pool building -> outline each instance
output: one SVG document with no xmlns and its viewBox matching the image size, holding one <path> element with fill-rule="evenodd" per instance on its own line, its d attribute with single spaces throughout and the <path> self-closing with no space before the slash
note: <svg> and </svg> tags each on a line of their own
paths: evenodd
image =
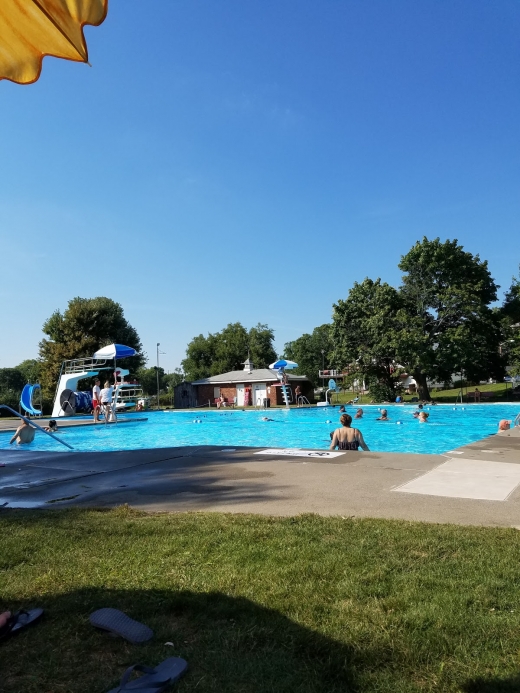
<svg viewBox="0 0 520 693">
<path fill-rule="evenodd" d="M 200 379 L 191 383 L 185 382 L 176 386 L 174 396 L 176 409 L 200 406 L 209 403 L 214 406 L 219 398 L 223 397 L 227 403 L 239 406 L 272 406 L 285 404 L 282 389 L 281 374 L 278 370 L 266 368 L 255 369 L 251 360 L 246 359 L 243 370 L 232 371 Z M 295 389 L 299 384 L 301 393 L 310 402 L 314 402 L 314 396 L 312 382 L 306 376 L 294 375 L 289 371 L 286 375 L 287 387 L 290 403 L 296 403 Z"/>
</svg>

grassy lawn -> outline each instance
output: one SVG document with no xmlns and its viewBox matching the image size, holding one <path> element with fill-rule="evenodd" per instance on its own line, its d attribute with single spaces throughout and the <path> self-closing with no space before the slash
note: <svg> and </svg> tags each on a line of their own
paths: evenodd
<svg viewBox="0 0 520 693">
<path fill-rule="evenodd" d="M 512 387 L 510 383 L 498 383 L 492 384 L 478 385 L 479 392 L 489 392 L 493 394 L 493 399 L 489 401 L 502 401 L 507 402 L 520 400 L 513 400 L 511 393 Z M 430 393 L 432 400 L 442 403 L 450 403 L 455 402 L 460 393 L 460 389 L 436 390 L 431 388 Z M 348 392 L 333 396 L 333 403 L 344 404 L 354 398 L 356 393 Z M 368 394 L 359 396 L 359 405 L 371 403 L 372 397 Z M 476 386 L 468 386 L 468 388 L 463 388 L 464 397 L 464 401 L 474 402 L 472 398 L 468 400 L 466 396 L 466 392 L 473 392 Z M 413 397 L 417 397 L 416 393 L 415 395 L 403 395 L 404 401 L 410 402 Z M 481 400 L 485 402 L 489 400 Z"/>
<path fill-rule="evenodd" d="M 520 575 L 518 565 L 520 533 L 512 529 L 468 528 L 373 520 L 308 516 L 282 519 L 212 514 L 143 515 L 123 507 L 113 511 L 3 511 L 0 545 L 1 596 L 3 608 L 42 606 L 47 610 L 41 623 L 0 643 L 2 692 L 101 693 L 116 685 L 126 666 L 138 662 L 152 665 L 173 654 L 187 658 L 191 669 L 177 687 L 180 692 L 309 693 L 399 693 L 437 691 L 494 692 L 520 690 Z M 156 633 L 151 643 L 137 647 L 94 630 L 87 621 L 90 611 L 103 606 L 117 607 L 151 626 Z"/>
</svg>

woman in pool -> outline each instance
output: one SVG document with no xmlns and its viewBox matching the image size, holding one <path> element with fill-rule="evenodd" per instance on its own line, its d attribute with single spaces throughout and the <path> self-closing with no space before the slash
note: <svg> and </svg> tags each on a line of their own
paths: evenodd
<svg viewBox="0 0 520 693">
<path fill-rule="evenodd" d="M 421 411 L 418 416 L 419 423 L 427 423 L 428 421 L 429 413 L 422 411 Z"/>
<path fill-rule="evenodd" d="M 376 419 L 378 421 L 389 421 L 387 409 L 382 409 L 381 412 L 381 416 Z"/>
<path fill-rule="evenodd" d="M 359 419 L 361 419 L 363 416 L 363 410 L 362 408 L 358 408 L 357 410 L 354 418 Z"/>
<path fill-rule="evenodd" d="M 366 451 L 370 451 L 364 440 L 361 431 L 351 427 L 352 418 L 349 414 L 344 414 L 340 417 L 340 421 L 343 427 L 335 430 L 332 439 L 329 449 L 334 450 L 337 446 L 339 450 L 351 450 L 356 451 L 360 447 Z"/>
</svg>

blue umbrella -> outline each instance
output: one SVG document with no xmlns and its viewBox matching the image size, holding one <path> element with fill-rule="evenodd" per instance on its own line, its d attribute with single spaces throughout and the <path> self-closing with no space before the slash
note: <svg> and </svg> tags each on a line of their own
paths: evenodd
<svg viewBox="0 0 520 693">
<path fill-rule="evenodd" d="M 124 345 L 116 344 L 111 344 L 93 353 L 93 358 L 98 359 L 116 359 L 132 356 L 137 354 L 136 350 L 130 347 Z"/>
<path fill-rule="evenodd" d="M 298 368 L 298 364 L 293 361 L 288 360 L 284 359 L 280 359 L 269 366 L 270 369 L 293 369 Z"/>
</svg>

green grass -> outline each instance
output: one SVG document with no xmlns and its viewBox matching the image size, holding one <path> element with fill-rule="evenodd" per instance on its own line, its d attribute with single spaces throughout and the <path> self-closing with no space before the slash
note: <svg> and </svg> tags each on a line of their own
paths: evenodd
<svg viewBox="0 0 520 693">
<path fill-rule="evenodd" d="M 177 688 L 182 693 L 289 693 L 404 693 L 438 691 L 494 692 L 520 690 L 518 655 L 520 651 L 520 578 L 518 564 L 520 534 L 514 529 L 467 528 L 386 521 L 308 516 L 282 519 L 212 514 L 142 515 L 123 507 L 114 511 L 3 511 L 0 553 L 2 607 L 41 606 L 46 609 L 41 623 L 1 643 L 2 692 L 101 693 L 116 685 L 125 667 L 137 662 L 152 665 L 173 654 L 187 659 L 191 668 Z M 87 623 L 90 611 L 103 606 L 117 607 L 154 628 L 155 638 L 139 648 L 95 630 Z"/>
<path fill-rule="evenodd" d="M 493 399 L 489 401 L 514 401 L 511 395 L 512 388 L 511 384 L 501 383 L 492 384 L 478 385 L 479 392 L 489 392 L 493 394 Z M 450 403 L 455 402 L 460 395 L 460 389 L 437 390 L 433 388 L 430 391 L 431 400 L 441 403 Z M 333 397 L 333 404 L 344 404 L 354 398 L 357 394 L 350 392 L 345 392 Z M 359 395 L 359 405 L 368 404 L 372 402 L 372 397 L 369 394 L 365 395 Z M 463 387 L 464 401 L 474 402 L 472 398 L 468 400 L 466 396 L 467 392 L 471 393 L 475 390 L 475 386 Z M 409 395 L 403 395 L 404 402 L 410 402 L 412 398 L 417 397 L 417 394 Z M 484 402 L 489 400 L 481 400 Z"/>
</svg>

